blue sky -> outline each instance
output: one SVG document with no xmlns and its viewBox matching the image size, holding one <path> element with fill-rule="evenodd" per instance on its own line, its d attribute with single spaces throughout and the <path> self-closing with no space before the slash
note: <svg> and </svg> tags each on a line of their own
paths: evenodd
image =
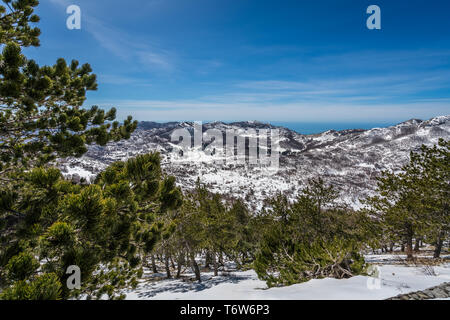
<svg viewBox="0 0 450 320">
<path fill-rule="evenodd" d="M 105 108 L 117 106 L 120 119 L 129 114 L 140 120 L 166 121 L 185 120 L 256 120 L 278 122 L 393 122 L 416 118 L 425 119 L 450 113 L 450 1 L 397 0 L 393 1 L 370 0 L 260 1 L 247 0 L 42 0 L 38 12 L 41 17 L 41 48 L 28 48 L 25 53 L 42 64 L 53 64 L 58 57 L 89 62 L 98 76 L 99 90 L 88 94 L 86 107 L 96 104 Z M 66 7 L 71 4 L 79 5 L 82 11 L 82 30 L 67 30 L 66 25 Z M 381 8 L 382 30 L 367 30 L 367 6 L 375 4 Z"/>
</svg>

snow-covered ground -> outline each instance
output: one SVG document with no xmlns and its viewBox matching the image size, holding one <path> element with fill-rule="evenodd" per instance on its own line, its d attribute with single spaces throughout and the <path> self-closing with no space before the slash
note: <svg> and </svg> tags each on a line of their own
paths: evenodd
<svg viewBox="0 0 450 320">
<path fill-rule="evenodd" d="M 142 282 L 136 290 L 127 292 L 127 298 L 132 300 L 141 299 L 170 300 L 176 299 L 187 300 L 318 300 L 339 300 L 343 299 L 360 300 L 373 300 L 390 298 L 400 294 L 423 290 L 440 284 L 444 282 L 450 282 L 450 263 L 432 267 L 414 266 L 409 266 L 402 264 L 395 264 L 394 259 L 398 260 L 402 256 L 394 255 L 370 255 L 365 259 L 378 267 L 377 277 L 359 276 L 341 280 L 329 278 L 312 280 L 305 283 L 279 288 L 267 288 L 265 282 L 259 280 L 253 270 L 247 271 L 237 271 L 215 277 L 210 272 L 202 275 L 203 283 L 199 284 L 195 282 L 177 279 L 152 281 L 153 275 L 149 275 Z M 191 273 L 183 276 L 192 277 Z"/>
<path fill-rule="evenodd" d="M 313 135 L 303 135 L 289 129 L 255 122 L 223 123 L 219 122 L 205 123 L 203 127 L 205 134 L 202 147 L 208 147 L 209 155 L 197 146 L 183 152 L 181 157 L 173 150 L 179 150 L 182 146 L 172 141 L 172 135 L 180 129 L 194 131 L 195 124 L 185 122 L 160 124 L 142 122 L 129 140 L 113 142 L 103 147 L 95 145 L 90 146 L 88 153 L 81 158 L 58 159 L 58 164 L 65 176 L 78 182 L 82 177 L 89 181 L 114 161 L 123 161 L 138 155 L 154 151 L 160 152 L 162 156 L 161 166 L 166 173 L 176 177 L 178 185 L 185 190 L 193 190 L 199 177 L 211 192 L 223 194 L 227 197 L 244 199 L 254 212 L 259 210 L 264 200 L 281 192 L 291 200 L 295 199 L 298 194 L 308 183 L 308 179 L 320 177 L 340 191 L 340 200 L 355 209 L 363 207 L 360 200 L 372 196 L 377 184 L 376 178 L 384 170 L 401 172 L 401 167 L 409 161 L 410 152 L 419 150 L 422 144 L 433 146 L 441 138 L 448 140 L 450 136 L 450 114 L 425 121 L 411 120 L 386 128 L 376 128 L 369 130 L 359 130 L 328 131 Z M 223 134 L 230 130 L 242 138 L 250 136 L 256 139 L 255 130 L 279 130 L 280 148 L 279 166 L 274 168 L 262 166 L 246 165 L 239 161 L 236 166 L 229 152 L 224 165 L 223 157 L 219 156 L 221 148 L 212 156 L 211 151 L 214 144 L 210 144 L 211 138 L 205 133 L 210 129 Z M 248 146 L 245 152 L 237 153 L 242 161 L 244 154 L 251 154 Z M 260 156 L 267 147 L 259 143 Z"/>
</svg>

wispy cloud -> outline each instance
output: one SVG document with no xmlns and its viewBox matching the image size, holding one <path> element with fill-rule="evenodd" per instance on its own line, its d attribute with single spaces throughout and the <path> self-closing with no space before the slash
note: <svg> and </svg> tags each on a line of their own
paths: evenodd
<svg viewBox="0 0 450 320">
<path fill-rule="evenodd" d="M 103 84 L 120 85 L 129 85 L 140 86 L 151 87 L 153 84 L 147 81 L 139 79 L 135 77 L 126 76 L 110 74 L 100 74 L 99 76 L 98 74 L 99 83 Z"/>
<path fill-rule="evenodd" d="M 99 105 L 107 106 L 113 104 L 119 107 L 120 115 L 124 117 L 130 113 L 140 120 L 166 121 L 171 120 L 261 120 L 266 121 L 343 122 L 400 121 L 412 118 L 427 119 L 437 115 L 450 114 L 450 90 L 446 90 L 439 99 L 432 98 L 426 99 L 427 92 L 450 88 L 450 72 L 414 72 L 402 74 L 389 74 L 377 76 L 350 76 L 330 79 L 314 78 L 312 80 L 298 81 L 266 80 L 262 81 L 239 81 L 230 85 L 221 93 L 200 96 L 194 99 L 138 100 L 98 101 Z"/>
<path fill-rule="evenodd" d="M 191 46 L 190 39 L 183 42 L 177 38 L 178 47 L 171 42 L 160 43 L 152 36 L 111 24 L 106 18 L 89 15 L 94 4 L 85 0 L 82 8 L 83 22 L 82 26 L 107 52 L 123 61 L 125 66 L 130 66 L 129 76 L 109 74 L 100 75 L 100 81 L 107 84 L 122 85 L 125 89 L 121 96 L 144 97 L 140 100 L 115 100 L 104 98 L 88 102 L 106 107 L 113 105 L 118 106 L 120 115 L 134 114 L 139 120 L 247 120 L 254 119 L 270 121 L 395 121 L 410 118 L 427 118 L 442 114 L 450 114 L 450 49 L 389 50 L 385 48 L 371 51 L 365 51 L 352 47 L 346 52 L 344 47 L 325 47 L 282 44 L 271 46 L 266 43 L 260 46 L 247 45 L 234 47 L 216 49 L 213 44 L 196 44 Z M 67 0 L 49 0 L 55 5 L 67 7 L 72 2 Z M 139 79 L 153 79 L 154 74 L 161 76 L 154 84 Z M 163 79 L 167 75 L 176 75 L 177 81 Z M 147 98 L 154 93 L 163 99 L 159 100 Z M 142 85 L 148 86 L 150 90 L 140 90 Z M 140 1 L 133 1 L 134 5 L 142 5 Z M 86 4 L 91 10 L 83 9 Z M 206 86 L 203 82 L 212 84 Z"/>
<path fill-rule="evenodd" d="M 175 59 L 175 54 L 167 50 L 161 48 L 154 43 L 151 43 L 147 37 L 140 37 L 118 29 L 104 22 L 97 18 L 90 15 L 81 7 L 82 11 L 82 21 L 83 28 L 95 38 L 101 46 L 124 61 L 133 62 L 139 61 L 142 68 L 152 71 L 174 72 L 176 70 Z M 71 3 L 66 0 L 49 0 L 54 4 L 63 7 L 68 7 Z"/>
<path fill-rule="evenodd" d="M 280 103 L 275 101 L 262 103 L 247 101 L 236 102 L 235 100 L 209 101 L 201 99 L 195 100 L 184 100 L 133 100 L 99 101 L 95 104 L 105 107 L 116 105 L 119 109 L 119 116 L 124 119 L 129 113 L 139 120 L 167 121 L 172 120 L 219 120 L 223 121 L 244 120 L 279 121 L 306 122 L 363 122 L 386 121 L 401 121 L 412 118 L 427 119 L 436 116 L 450 113 L 450 105 L 448 101 L 429 101 L 404 103 L 369 104 L 356 101 L 350 102 L 298 102 Z"/>
<path fill-rule="evenodd" d="M 287 98 L 289 97 L 304 100 L 315 99 L 336 101 L 362 99 L 366 97 L 370 100 L 378 100 L 383 101 L 397 98 L 408 99 L 408 95 L 413 98 L 412 94 L 424 94 L 430 91 L 445 89 L 450 89 L 450 71 L 445 71 L 415 72 L 401 73 L 369 76 L 318 77 L 310 80 L 298 81 L 289 81 L 271 80 L 238 82 L 235 87 L 245 90 L 251 90 L 250 93 L 256 93 L 260 92 L 281 94 Z"/>
<path fill-rule="evenodd" d="M 69 6 L 70 4 L 71 3 L 67 0 L 50 0 L 51 3 L 62 6 Z"/>
</svg>

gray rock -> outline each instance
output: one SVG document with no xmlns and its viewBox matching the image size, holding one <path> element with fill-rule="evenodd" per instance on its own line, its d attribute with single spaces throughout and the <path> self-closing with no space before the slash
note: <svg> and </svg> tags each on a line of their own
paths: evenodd
<svg viewBox="0 0 450 320">
<path fill-rule="evenodd" d="M 434 295 L 434 293 L 430 290 L 432 289 L 427 289 L 423 291 L 424 294 L 428 296 L 428 297 L 432 299 L 435 298 Z"/>
<path fill-rule="evenodd" d="M 422 292 L 418 292 L 416 293 L 420 300 L 426 300 L 430 298 L 425 294 Z"/>
<path fill-rule="evenodd" d="M 414 292 L 407 294 L 401 295 L 395 296 L 397 297 L 390 298 L 387 300 L 424 300 L 440 298 L 439 299 L 449 298 L 450 296 L 450 283 L 443 283 L 441 285 L 426 289 L 426 290 Z"/>
<path fill-rule="evenodd" d="M 432 289 L 433 294 L 435 298 L 447 298 L 448 296 L 447 292 L 446 292 L 440 288 L 439 287 L 435 287 L 437 288 Z"/>
<path fill-rule="evenodd" d="M 410 299 L 415 300 L 421 300 L 420 296 L 416 293 L 413 293 L 409 295 L 410 297 Z"/>
</svg>

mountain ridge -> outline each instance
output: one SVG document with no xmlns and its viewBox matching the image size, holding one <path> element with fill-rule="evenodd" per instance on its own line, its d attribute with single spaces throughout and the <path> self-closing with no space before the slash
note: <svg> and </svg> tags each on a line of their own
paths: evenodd
<svg viewBox="0 0 450 320">
<path fill-rule="evenodd" d="M 129 140 L 109 144 L 105 147 L 91 146 L 87 154 L 78 159 L 74 158 L 59 160 L 59 166 L 65 175 L 76 180 L 83 178 L 91 179 L 109 164 L 115 161 L 124 160 L 139 154 L 157 151 L 162 154 L 162 168 L 169 174 L 176 176 L 179 184 L 182 188 L 188 190 L 193 188 L 198 177 L 208 185 L 211 191 L 246 199 L 256 207 L 260 206 L 264 198 L 282 191 L 292 199 L 306 183 L 309 178 L 320 176 L 341 190 L 341 199 L 356 208 L 361 206 L 359 199 L 372 194 L 376 184 L 376 177 L 384 170 L 399 171 L 404 164 L 408 162 L 410 152 L 419 150 L 421 144 L 430 145 L 436 144 L 440 138 L 450 139 L 450 115 L 444 115 L 427 120 L 411 119 L 389 127 L 368 129 L 348 129 L 339 131 L 331 130 L 316 134 L 306 135 L 284 127 L 253 121 L 245 121 L 229 123 L 213 122 L 203 124 L 203 132 L 209 129 L 218 129 L 223 131 L 232 129 L 245 134 L 248 129 L 279 129 L 280 135 L 279 139 L 280 163 L 278 172 L 268 175 L 263 168 L 256 166 L 218 164 L 194 149 L 190 153 L 194 161 L 177 162 L 172 152 L 178 145 L 169 140 L 175 129 L 188 128 L 192 133 L 193 122 L 170 122 L 163 124 L 152 122 L 142 122 Z"/>
</svg>

